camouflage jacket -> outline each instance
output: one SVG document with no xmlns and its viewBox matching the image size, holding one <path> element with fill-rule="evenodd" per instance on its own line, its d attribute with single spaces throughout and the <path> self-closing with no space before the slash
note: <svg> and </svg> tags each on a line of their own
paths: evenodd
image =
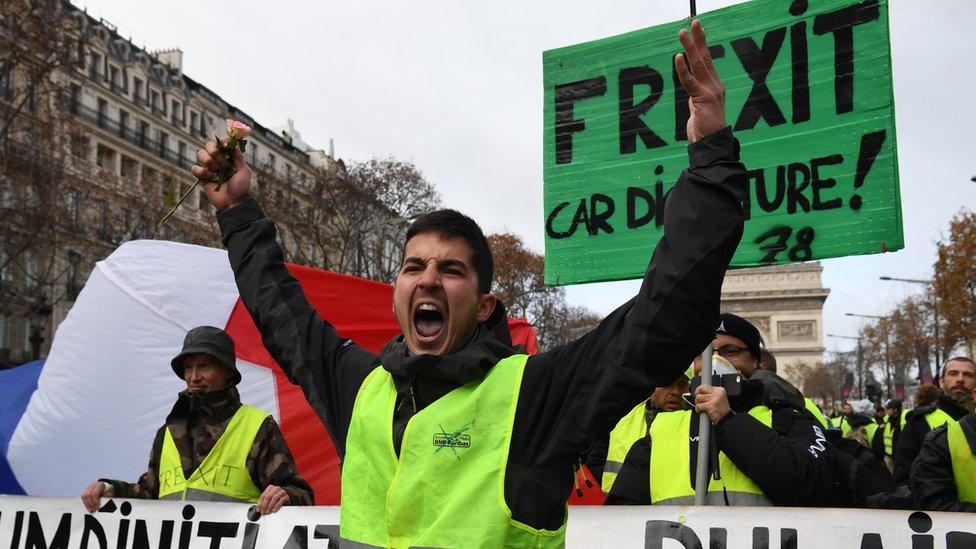
<svg viewBox="0 0 976 549">
<path fill-rule="evenodd" d="M 159 464 L 164 433 L 169 428 L 181 457 L 184 474 L 187 479 L 206 457 L 222 434 L 230 420 L 241 405 L 240 396 L 235 386 L 203 394 L 192 394 L 181 392 L 173 409 L 156 435 L 149 458 L 148 470 L 134 483 L 111 479 L 99 479 L 112 485 L 116 497 L 154 499 L 158 497 Z M 262 491 L 269 485 L 281 486 L 290 496 L 290 505 L 314 505 L 313 489 L 299 473 L 289 449 L 274 418 L 269 416 L 260 427 L 246 461 L 253 483 Z"/>
</svg>

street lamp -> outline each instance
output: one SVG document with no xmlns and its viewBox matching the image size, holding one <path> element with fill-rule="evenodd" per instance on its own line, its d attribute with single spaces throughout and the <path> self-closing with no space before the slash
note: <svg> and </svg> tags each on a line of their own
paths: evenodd
<svg viewBox="0 0 976 549">
<path fill-rule="evenodd" d="M 856 362 L 858 377 L 859 398 L 863 398 L 864 390 L 864 382 L 861 355 L 862 357 L 861 348 L 861 340 L 864 339 L 860 336 L 855 337 L 853 336 L 826 334 L 829 337 L 854 340 L 857 342 L 856 349 Z"/>
<path fill-rule="evenodd" d="M 889 338 L 890 326 L 888 323 L 888 318 L 884 316 L 859 314 L 855 313 L 845 313 L 845 316 L 854 317 L 866 318 L 878 320 L 883 324 L 884 334 L 885 372 L 887 393 L 889 399 L 894 397 L 892 389 L 892 380 L 889 350 Z"/>
<path fill-rule="evenodd" d="M 929 279 L 902 278 L 885 276 L 881 276 L 879 280 L 888 281 L 895 281 L 925 285 L 932 288 L 932 305 L 935 327 L 935 351 L 936 373 L 941 365 L 940 338 L 939 334 L 940 330 L 940 326 L 938 308 L 938 297 L 935 291 L 933 280 Z M 976 181 L 976 175 L 973 180 Z"/>
</svg>

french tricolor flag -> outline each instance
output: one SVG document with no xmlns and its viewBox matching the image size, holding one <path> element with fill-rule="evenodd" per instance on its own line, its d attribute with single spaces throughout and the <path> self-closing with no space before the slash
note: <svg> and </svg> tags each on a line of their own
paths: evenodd
<svg viewBox="0 0 976 549">
<path fill-rule="evenodd" d="M 225 250 L 161 241 L 134 241 L 125 244 L 96 265 L 71 311 L 58 329 L 47 360 L 0 373 L 0 492 L 47 496 L 77 496 L 91 482 L 102 477 L 135 481 L 146 469 L 153 438 L 185 384 L 173 374 L 168 362 L 179 352 L 185 333 L 197 325 L 224 327 L 235 340 L 238 366 L 244 378 L 239 386 L 243 401 L 269 411 L 279 423 L 302 473 L 315 489 L 317 505 L 339 504 L 338 456 L 329 436 L 297 386 L 291 384 L 262 345 L 259 333 L 241 302 Z M 310 303 L 345 337 L 374 352 L 400 331 L 391 309 L 392 285 L 306 267 L 288 266 L 301 283 Z M 511 319 L 513 341 L 535 353 L 535 332 L 525 320 Z"/>
</svg>

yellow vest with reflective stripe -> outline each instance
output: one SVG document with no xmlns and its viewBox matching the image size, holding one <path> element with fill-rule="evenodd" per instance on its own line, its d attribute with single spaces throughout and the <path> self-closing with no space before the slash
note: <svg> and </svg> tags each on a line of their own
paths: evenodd
<svg viewBox="0 0 976 549">
<path fill-rule="evenodd" d="M 565 524 L 557 531 L 537 530 L 514 520 L 505 499 L 504 481 L 517 402 L 527 355 L 516 355 L 497 362 L 483 378 L 453 390 L 417 412 L 406 424 L 398 457 L 394 449 L 392 426 L 397 393 L 390 373 L 378 366 L 365 380 L 357 393 L 347 438 L 343 464 L 340 516 L 340 535 L 342 547 L 554 547 L 564 546 Z"/>
<path fill-rule="evenodd" d="M 812 400 L 808 398 L 804 398 L 805 407 L 815 418 L 824 428 L 828 428 L 829 425 L 827 420 L 823 413 L 819 408 Z"/>
<path fill-rule="evenodd" d="M 691 419 L 696 416 L 689 410 L 658 413 L 650 427 L 651 442 L 650 477 L 651 504 L 682 505 L 693 503 L 695 492 L 691 485 L 690 456 Z M 731 505 L 771 505 L 758 485 L 746 476 L 723 452 L 719 452 L 719 468 L 721 479 L 717 480 L 710 475 L 706 504 L 723 504 L 726 494 Z M 758 406 L 749 410 L 749 414 L 768 427 L 772 425 L 772 410 L 765 406 Z"/>
<path fill-rule="evenodd" d="M 888 456 L 893 456 L 894 449 L 893 442 L 894 426 L 895 422 L 891 420 L 890 416 L 885 416 L 884 430 L 883 434 L 884 440 L 885 454 Z M 910 409 L 903 409 L 898 420 L 900 427 L 900 431 L 904 430 L 906 419 Z"/>
<path fill-rule="evenodd" d="M 621 419 L 610 434 L 608 450 L 601 481 L 601 487 L 604 493 L 609 493 L 620 469 L 632 445 L 647 434 L 647 406 L 646 401 L 639 404 Z"/>
<path fill-rule="evenodd" d="M 253 406 L 242 405 L 235 413 L 222 434 L 207 456 L 187 480 L 184 475 L 181 458 L 169 429 L 165 430 L 161 452 L 159 468 L 159 499 L 256 502 L 262 493 L 254 484 L 246 465 L 246 460 L 259 429 L 269 414 Z"/>
<path fill-rule="evenodd" d="M 841 431 L 843 437 L 846 438 L 851 429 L 850 423 L 846 415 L 842 415 L 838 421 L 839 427 Z"/>
<path fill-rule="evenodd" d="M 953 421 L 948 423 L 947 437 L 951 460 L 951 464 L 959 501 L 976 504 L 976 458 L 967 440 L 961 423 Z"/>
<path fill-rule="evenodd" d="M 893 456 L 893 445 L 894 423 L 890 418 L 886 418 L 883 434 L 884 446 L 884 451 L 887 456 Z"/>
</svg>

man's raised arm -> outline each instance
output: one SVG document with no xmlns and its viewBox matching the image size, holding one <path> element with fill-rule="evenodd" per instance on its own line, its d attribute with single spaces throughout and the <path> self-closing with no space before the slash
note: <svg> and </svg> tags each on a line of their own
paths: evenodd
<svg viewBox="0 0 976 549">
<path fill-rule="evenodd" d="M 655 249 L 638 295 L 609 315 L 597 328 L 575 341 L 534 358 L 525 371 L 523 391 L 545 387 L 545 398 L 519 400 L 519 423 L 511 447 L 526 451 L 523 457 L 536 467 L 546 463 L 562 463 L 586 451 L 589 443 L 610 431 L 618 419 L 642 400 L 648 398 L 654 387 L 671 384 L 713 337 L 719 318 L 721 284 L 743 232 L 744 214 L 741 203 L 749 186 L 745 169 L 739 161 L 739 147 L 725 121 L 724 87 L 714 68 L 700 24 L 695 21 L 690 34 L 683 30 L 679 36 L 686 52 L 674 58 L 680 80 L 689 93 L 689 166 L 668 196 L 664 219 L 664 234 Z"/>
<path fill-rule="evenodd" d="M 256 200 L 250 196 L 251 173 L 240 150 L 232 149 L 234 175 L 217 189 L 217 184 L 209 181 L 224 160 L 223 153 L 214 142 L 209 142 L 197 153 L 198 163 L 192 169 L 193 175 L 203 181 L 203 191 L 217 209 L 217 218 L 240 294 L 262 336 L 264 345 L 293 382 L 299 384 L 311 406 L 325 423 L 340 454 L 344 452 L 345 437 L 356 394 L 364 378 L 379 362 L 375 356 L 342 338 L 328 322 L 321 319 L 307 300 L 298 281 L 286 269 L 281 249 L 276 240 L 276 228 L 273 222 L 265 217 Z"/>
</svg>

